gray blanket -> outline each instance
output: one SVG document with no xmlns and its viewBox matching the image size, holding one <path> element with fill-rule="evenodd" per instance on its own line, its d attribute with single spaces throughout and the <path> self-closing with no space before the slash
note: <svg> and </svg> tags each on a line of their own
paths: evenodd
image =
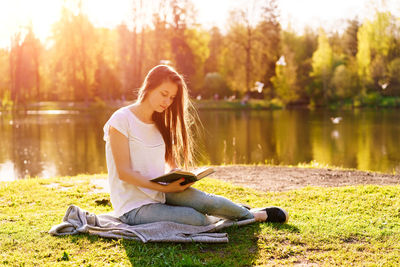
<svg viewBox="0 0 400 267">
<path fill-rule="evenodd" d="M 70 205 L 67 210 L 62 223 L 54 226 L 50 229 L 49 233 L 53 235 L 72 235 L 80 233 L 86 233 L 108 238 L 119 238 L 139 240 L 145 243 L 148 242 L 196 242 L 219 243 L 228 243 L 228 237 L 226 233 L 215 233 L 219 230 L 234 225 L 240 226 L 255 222 L 254 218 L 240 221 L 221 220 L 213 224 L 206 226 L 195 226 L 163 221 L 159 222 L 137 225 L 130 225 L 123 223 L 117 218 L 108 214 L 96 215 L 83 210 L 74 205 Z"/>
</svg>

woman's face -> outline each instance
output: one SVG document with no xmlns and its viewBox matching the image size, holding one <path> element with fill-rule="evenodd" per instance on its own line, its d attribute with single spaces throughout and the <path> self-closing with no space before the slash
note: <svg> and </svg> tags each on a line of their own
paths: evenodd
<svg viewBox="0 0 400 267">
<path fill-rule="evenodd" d="M 152 90 L 148 95 L 147 100 L 152 109 L 157 112 L 162 112 L 168 108 L 173 102 L 176 95 L 178 91 L 178 86 L 174 83 L 169 81 L 165 81 L 167 82 L 164 82 L 159 86 Z"/>
</svg>

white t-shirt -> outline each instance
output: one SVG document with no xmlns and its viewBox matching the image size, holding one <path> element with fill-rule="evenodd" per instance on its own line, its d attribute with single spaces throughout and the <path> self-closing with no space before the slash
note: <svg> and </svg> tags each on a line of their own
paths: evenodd
<svg viewBox="0 0 400 267">
<path fill-rule="evenodd" d="M 131 166 L 133 170 L 150 179 L 157 177 L 165 173 L 165 144 L 161 134 L 155 124 L 151 124 L 145 123 L 138 119 L 130 110 L 130 106 L 126 106 L 115 111 L 103 128 L 104 132 L 104 139 L 106 142 L 106 156 L 111 200 L 114 210 L 114 216 L 120 216 L 131 210 L 146 204 L 155 203 L 165 203 L 165 194 L 161 192 L 133 185 L 119 179 L 111 149 L 109 137 L 109 127 L 113 127 L 127 137 L 129 141 L 129 146 Z"/>
</svg>

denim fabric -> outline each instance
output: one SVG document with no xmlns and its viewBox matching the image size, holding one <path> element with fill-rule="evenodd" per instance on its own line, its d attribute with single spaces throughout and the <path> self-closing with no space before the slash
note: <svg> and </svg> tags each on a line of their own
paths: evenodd
<svg viewBox="0 0 400 267">
<path fill-rule="evenodd" d="M 166 204 L 158 203 L 145 205 L 130 211 L 121 216 L 120 218 L 122 222 L 132 225 L 148 223 L 160 221 L 170 221 L 178 223 L 194 225 L 207 225 L 215 222 L 215 218 L 209 216 L 212 216 L 233 220 L 250 219 L 254 217 L 247 209 L 242 207 L 223 197 L 206 193 L 191 187 L 182 192 L 166 194 Z"/>
</svg>

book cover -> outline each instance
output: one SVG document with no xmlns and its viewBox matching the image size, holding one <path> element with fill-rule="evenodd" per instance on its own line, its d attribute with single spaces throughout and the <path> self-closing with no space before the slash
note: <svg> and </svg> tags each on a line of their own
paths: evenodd
<svg viewBox="0 0 400 267">
<path fill-rule="evenodd" d="M 181 183 L 183 185 L 190 183 L 195 182 L 215 172 L 212 168 L 208 167 L 205 167 L 197 169 L 191 171 L 179 170 L 173 170 L 170 172 L 166 174 L 153 179 L 151 179 L 151 181 L 161 183 L 170 183 L 180 179 L 183 178 L 186 180 Z"/>
</svg>

